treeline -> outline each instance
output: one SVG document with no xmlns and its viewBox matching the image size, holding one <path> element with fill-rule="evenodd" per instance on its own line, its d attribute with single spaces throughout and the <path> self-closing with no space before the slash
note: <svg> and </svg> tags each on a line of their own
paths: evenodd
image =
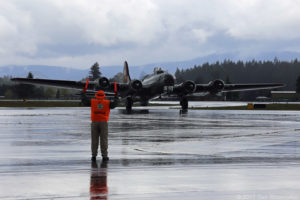
<svg viewBox="0 0 300 200">
<path fill-rule="evenodd" d="M 210 81 L 217 79 L 221 79 L 225 81 L 225 83 L 283 83 L 287 86 L 278 90 L 297 90 L 300 94 L 300 62 L 296 59 L 290 62 L 280 61 L 276 58 L 272 61 L 258 61 L 254 60 L 250 61 L 239 61 L 235 62 L 230 60 L 224 60 L 223 62 L 209 63 L 205 63 L 201 65 L 195 66 L 192 68 L 183 70 L 177 69 L 175 75 L 177 83 L 180 83 L 186 80 L 192 80 L 198 83 L 207 83 Z M 10 99 L 21 99 L 25 98 L 38 99 L 66 99 L 79 98 L 75 95 L 78 91 L 63 89 L 57 89 L 50 87 L 35 86 L 26 84 L 17 84 L 12 82 L 9 76 L 5 76 L 0 79 L 0 97 Z M 267 91 L 252 91 L 254 92 L 249 92 L 238 95 L 236 93 L 229 99 L 238 100 L 247 100 L 260 95 L 267 96 L 271 93 Z M 87 76 L 81 80 L 86 80 L 86 78 L 94 80 L 102 76 L 101 75 L 99 64 L 97 62 L 91 66 L 88 76 Z M 117 73 L 110 81 L 118 81 L 122 80 L 122 73 Z M 33 78 L 33 74 L 30 72 L 26 78 Z"/>
<path fill-rule="evenodd" d="M 235 62 L 230 60 L 225 60 L 222 62 L 218 62 L 210 64 L 206 63 L 189 69 L 183 70 L 177 69 L 175 74 L 177 82 L 181 82 L 185 80 L 192 80 L 198 83 L 207 83 L 215 79 L 221 79 L 228 83 L 282 83 L 286 84 L 286 87 L 280 90 L 296 90 L 296 83 L 297 79 L 300 75 L 300 62 L 296 59 L 292 61 L 288 62 L 284 61 L 280 61 L 276 58 L 272 61 L 258 61 L 254 60 L 245 62 L 240 61 Z"/>
</svg>

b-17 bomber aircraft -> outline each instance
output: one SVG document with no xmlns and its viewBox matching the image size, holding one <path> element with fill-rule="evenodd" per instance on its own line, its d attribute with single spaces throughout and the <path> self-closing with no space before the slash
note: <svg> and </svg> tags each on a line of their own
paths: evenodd
<svg viewBox="0 0 300 200">
<path fill-rule="evenodd" d="M 244 84 L 225 84 L 223 80 L 217 79 L 205 84 L 197 84 L 193 81 L 187 80 L 179 84 L 175 84 L 175 77 L 160 68 L 155 68 L 153 74 L 148 75 L 142 80 L 136 80 L 138 79 L 131 80 L 127 62 L 124 62 L 123 77 L 123 83 L 110 82 L 105 76 L 93 81 L 75 81 L 61 80 L 41 79 L 19 78 L 13 78 L 10 80 L 27 84 L 44 85 L 72 89 L 83 90 L 82 94 L 94 95 L 99 90 L 103 90 L 108 94 L 118 93 L 119 97 L 125 102 L 127 112 L 131 113 L 133 103 L 140 102 L 142 106 L 148 105 L 149 100 L 165 95 L 173 95 L 179 97 L 180 103 L 182 110 L 188 110 L 188 100 L 187 96 L 196 93 L 205 93 L 216 94 L 220 92 L 242 91 L 249 90 L 269 89 L 283 87 L 285 84 L 277 83 Z"/>
</svg>

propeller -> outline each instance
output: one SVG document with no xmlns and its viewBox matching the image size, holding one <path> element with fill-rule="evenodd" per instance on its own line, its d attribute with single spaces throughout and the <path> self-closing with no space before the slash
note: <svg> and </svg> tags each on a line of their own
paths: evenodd
<svg viewBox="0 0 300 200">
<path fill-rule="evenodd" d="M 98 84 L 102 89 L 105 88 L 109 87 L 109 80 L 105 77 L 103 77 L 98 80 Z"/>
<path fill-rule="evenodd" d="M 83 90 L 84 93 L 86 93 L 88 86 L 89 82 L 89 78 L 88 77 L 85 85 L 85 88 Z"/>
<path fill-rule="evenodd" d="M 142 89 L 143 86 L 141 81 L 137 80 L 135 80 L 131 82 L 131 86 L 134 90 L 138 90 Z"/>
</svg>

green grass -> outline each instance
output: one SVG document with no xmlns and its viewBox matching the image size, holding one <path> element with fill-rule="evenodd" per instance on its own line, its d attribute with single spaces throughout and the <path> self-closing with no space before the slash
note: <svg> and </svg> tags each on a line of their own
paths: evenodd
<svg viewBox="0 0 300 200">
<path fill-rule="evenodd" d="M 0 107 L 83 107 L 85 106 L 81 104 L 80 101 L 67 101 L 69 100 L 62 101 L 58 101 L 52 100 L 54 101 L 36 100 L 28 100 L 25 102 L 21 100 L 10 100 L 12 101 L 4 100 L 0 100 Z M 172 106 L 175 104 L 152 104 L 152 103 L 148 105 L 151 106 Z M 123 107 L 125 106 L 122 102 L 121 104 L 120 102 L 119 107 Z M 142 106 L 139 104 L 134 104 L 134 107 L 138 106 Z"/>
<path fill-rule="evenodd" d="M 247 110 L 247 106 L 231 106 L 227 107 L 223 106 L 225 107 L 192 107 L 188 109 L 197 110 Z"/>
<path fill-rule="evenodd" d="M 267 107 L 267 109 L 272 110 L 300 110 L 300 104 L 268 104 Z"/>
<path fill-rule="evenodd" d="M 23 102 L 25 101 L 9 101 L 1 100 L 0 103 L 0 107 L 78 107 L 82 106 L 79 101 L 42 101 L 30 101 L 30 100 Z"/>
<path fill-rule="evenodd" d="M 299 110 L 300 112 L 300 104 L 266 104 L 266 108 L 256 108 L 252 110 Z M 248 109 L 247 105 L 243 106 L 233 106 L 215 107 L 199 107 L 191 108 L 189 109 L 200 110 L 248 110 Z"/>
</svg>

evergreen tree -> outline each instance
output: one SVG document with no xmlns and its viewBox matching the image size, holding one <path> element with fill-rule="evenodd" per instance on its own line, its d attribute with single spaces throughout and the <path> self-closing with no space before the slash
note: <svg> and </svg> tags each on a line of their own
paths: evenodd
<svg viewBox="0 0 300 200">
<path fill-rule="evenodd" d="M 34 77 L 32 73 L 33 72 L 29 72 L 27 76 L 27 78 L 33 79 Z"/>
<path fill-rule="evenodd" d="M 175 73 L 176 83 L 180 83 L 184 81 L 183 75 L 184 77 L 185 72 L 184 72 L 180 70 L 178 69 L 180 68 L 177 68 Z"/>
<path fill-rule="evenodd" d="M 91 66 L 89 73 L 89 79 L 92 80 L 96 80 L 96 79 L 101 77 L 101 74 L 99 65 L 97 62 Z"/>
<path fill-rule="evenodd" d="M 200 84 L 204 82 L 203 81 L 202 77 L 198 75 L 195 80 L 194 80 L 196 84 Z"/>
<path fill-rule="evenodd" d="M 299 95 L 300 91 L 300 76 L 298 76 L 296 83 L 296 91 Z"/>
</svg>

